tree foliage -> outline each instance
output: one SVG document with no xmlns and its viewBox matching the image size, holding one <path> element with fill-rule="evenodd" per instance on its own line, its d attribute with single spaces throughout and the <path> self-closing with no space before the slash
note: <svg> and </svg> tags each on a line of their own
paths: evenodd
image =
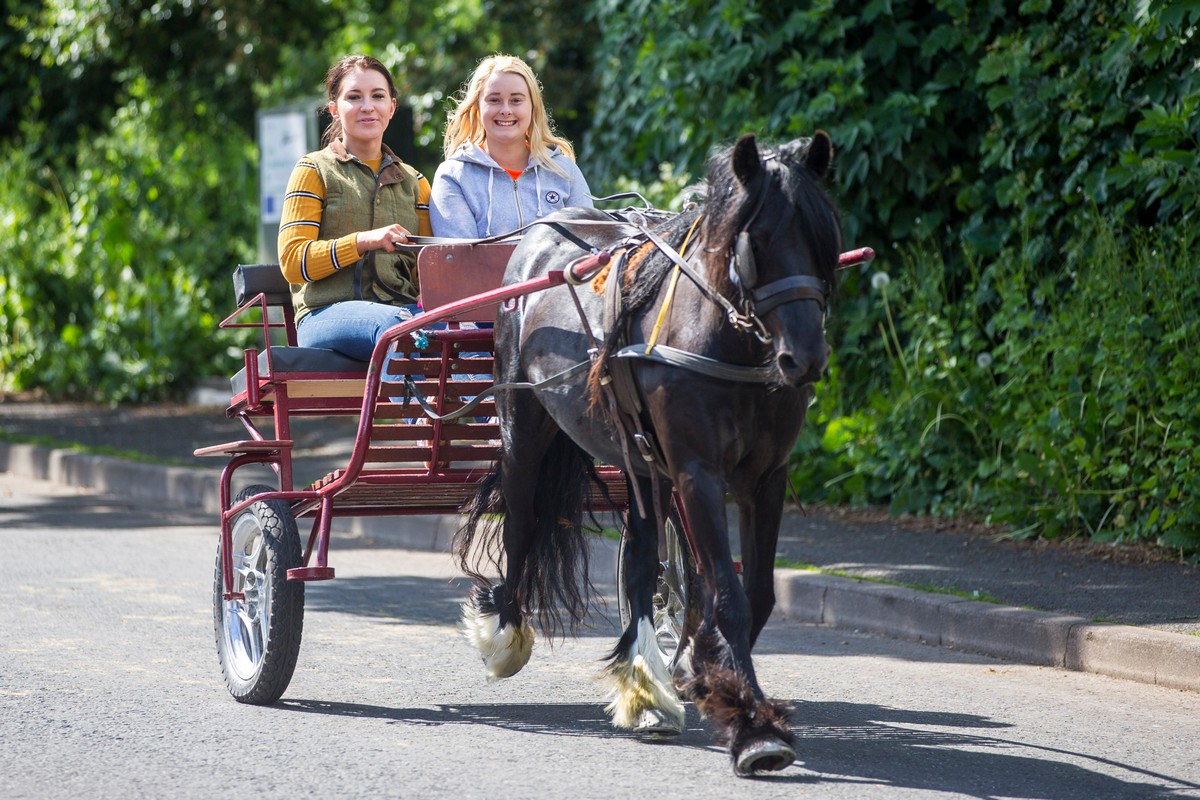
<svg viewBox="0 0 1200 800">
<path fill-rule="evenodd" d="M 1200 551 L 1200 520 L 1185 502 L 1195 491 L 1197 410 L 1194 233 L 1200 207 L 1200 1 L 1140 0 L 863 0 L 589 0 L 580 7 L 546 0 L 445 0 L 425 4 L 385 0 L 296 0 L 268 7 L 251 0 L 8 0 L 0 28 L 0 390 L 39 388 L 56 395 L 117 401 L 161 398 L 236 367 L 234 339 L 214 331 L 227 308 L 230 267 L 252 258 L 257 234 L 255 119 L 259 109 L 320 98 L 327 65 L 350 51 L 376 55 L 392 68 L 412 109 L 413 163 L 429 176 L 437 167 L 449 101 L 481 58 L 497 50 L 521 55 L 538 71 L 559 129 L 574 141 L 594 192 L 640 189 L 661 203 L 702 172 L 709 151 L 748 130 L 776 142 L 827 129 L 837 149 L 831 186 L 849 244 L 874 246 L 881 254 L 875 268 L 847 273 L 830 330 L 837 358 L 795 462 L 796 475 L 823 499 L 890 504 L 896 510 L 934 512 L 987 509 L 1026 532 L 1152 539 Z M 867 286 L 873 271 L 890 277 L 887 292 Z"/>
<path fill-rule="evenodd" d="M 591 11 L 601 28 L 600 97 L 585 148 L 606 180 L 621 174 L 650 179 L 664 161 L 698 177 L 708 150 L 746 130 L 783 140 L 826 128 L 838 148 L 835 183 L 850 240 L 884 247 L 916 236 L 937 242 L 949 257 L 965 242 L 981 253 L 996 253 L 1036 223 L 1044 263 L 1073 231 L 1081 203 L 1097 202 L 1116 215 L 1136 214 L 1144 224 L 1195 219 L 1200 192 L 1197 184 L 1200 78 L 1195 56 L 1200 49 L 1200 3 L 1130 4 L 1087 0 L 856 2 L 825 0 L 788 4 L 733 0 L 595 0 Z"/>
<path fill-rule="evenodd" d="M 543 73 L 549 98 L 567 135 L 580 135 L 592 93 L 577 91 L 588 75 L 582 20 L 546 0 L 525 4 L 467 1 L 429 5 L 373 0 L 296 0 L 270 14 L 253 0 L 16 0 L 1 20 L 0 157 L 7 179 L 0 191 L 6 213 L 0 219 L 0 365 L 4 390 L 40 388 L 56 395 L 119 401 L 147 400 L 185 390 L 204 375 L 225 373 L 234 362 L 224 354 L 234 342 L 214 329 L 226 308 L 231 267 L 253 259 L 257 234 L 256 115 L 259 109 L 320 96 L 328 64 L 348 52 L 368 52 L 390 64 L 416 112 L 417 166 L 431 175 L 439 160 L 447 98 L 485 54 L 498 50 L 518 52 Z"/>
</svg>

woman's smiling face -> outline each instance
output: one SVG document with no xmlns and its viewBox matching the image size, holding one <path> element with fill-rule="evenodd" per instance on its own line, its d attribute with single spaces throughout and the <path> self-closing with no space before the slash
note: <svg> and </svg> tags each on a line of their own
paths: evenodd
<svg viewBox="0 0 1200 800">
<path fill-rule="evenodd" d="M 479 111 L 486 139 L 492 143 L 524 142 L 531 121 L 532 107 L 528 88 L 523 78 L 515 73 L 495 72 L 486 80 L 479 102 Z"/>
<path fill-rule="evenodd" d="M 347 143 L 380 140 L 396 109 L 396 101 L 391 97 L 389 85 L 384 75 L 373 69 L 355 69 L 346 75 L 341 84 L 336 102 L 330 104 L 330 111 L 341 120 Z"/>
</svg>

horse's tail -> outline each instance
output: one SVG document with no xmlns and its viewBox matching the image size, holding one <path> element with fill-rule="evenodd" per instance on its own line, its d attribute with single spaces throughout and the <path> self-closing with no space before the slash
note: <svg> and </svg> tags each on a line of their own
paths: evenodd
<svg viewBox="0 0 1200 800">
<path fill-rule="evenodd" d="M 518 566 L 517 599 L 521 606 L 534 612 L 540 629 L 549 638 L 556 638 L 568 631 L 575 634 L 587 617 L 594 589 L 589 578 L 589 549 L 582 525 L 589 485 L 595 474 L 591 458 L 564 433 L 558 432 L 541 460 L 533 492 L 532 530 L 510 532 L 511 537 L 523 539 L 524 562 Z M 504 570 L 504 517 L 508 508 L 503 492 L 503 461 L 482 481 L 454 543 L 454 554 L 463 572 L 485 586 L 490 583 L 482 571 L 489 568 Z"/>
<path fill-rule="evenodd" d="M 487 578 L 480 572 L 489 565 L 502 570 L 502 522 L 507 510 L 502 487 L 502 474 L 501 465 L 498 461 L 493 469 L 481 480 L 465 508 L 465 517 L 453 540 L 452 547 L 453 555 L 461 570 L 477 582 L 487 584 Z M 472 553 L 478 543 L 478 551 L 472 558 Z"/>
</svg>

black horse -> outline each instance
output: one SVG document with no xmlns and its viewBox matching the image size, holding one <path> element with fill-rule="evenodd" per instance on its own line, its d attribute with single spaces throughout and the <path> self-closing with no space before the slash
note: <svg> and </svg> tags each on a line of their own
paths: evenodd
<svg viewBox="0 0 1200 800">
<path fill-rule="evenodd" d="M 813 387 L 829 360 L 823 325 L 841 245 L 838 215 L 819 183 L 833 159 L 830 138 L 822 132 L 768 151 L 747 134 L 710 161 L 704 202 L 669 218 L 640 218 L 574 208 L 546 218 L 524 237 L 509 263 L 505 283 L 526 280 L 566 266 L 595 249 L 614 252 L 609 293 L 591 286 L 529 294 L 500 312 L 496 326 L 497 401 L 503 453 L 477 495 L 454 547 L 461 566 L 480 583 L 464 608 L 464 631 L 480 650 L 492 678 L 511 676 L 526 664 L 533 643 L 532 612 L 547 636 L 574 631 L 587 615 L 591 598 L 582 520 L 596 461 L 623 467 L 632 479 L 622 559 L 629 619 L 605 671 L 614 683 L 613 724 L 660 735 L 682 731 L 684 697 L 714 721 L 740 776 L 784 768 L 795 759 L 787 706 L 762 695 L 750 653 L 775 604 L 773 570 L 790 453 L 801 430 Z M 686 521 L 696 562 L 695 608 L 683 637 L 684 657 L 669 665 L 656 645 L 652 617 L 660 532 L 676 512 Z M 731 495 L 739 510 L 741 581 L 732 558 L 726 519 L 726 495 Z M 492 586 L 483 571 L 503 568 L 504 582 Z M 502 388 L 523 382 L 537 388 Z"/>
</svg>

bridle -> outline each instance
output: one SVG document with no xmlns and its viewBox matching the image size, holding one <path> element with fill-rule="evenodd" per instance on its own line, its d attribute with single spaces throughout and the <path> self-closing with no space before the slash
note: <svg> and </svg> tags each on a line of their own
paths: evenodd
<svg viewBox="0 0 1200 800">
<path fill-rule="evenodd" d="M 730 321 L 740 329 L 752 331 L 763 344 L 769 344 L 772 339 L 761 318 L 783 304 L 803 300 L 810 300 L 817 303 L 825 317 L 830 289 L 826 281 L 811 275 L 797 275 L 781 278 L 761 286 L 758 285 L 758 274 L 754 248 L 749 229 L 760 213 L 770 184 L 776 175 L 766 163 L 775 156 L 768 156 L 762 160 L 764 169 L 759 178 L 752 210 L 734 238 L 734 244 L 730 251 L 728 268 L 730 280 L 741 295 L 741 307 L 734 315 L 730 315 Z M 795 209 L 789 202 L 787 213 L 781 216 L 767 241 L 768 251 L 779 233 L 795 216 Z"/>
</svg>

